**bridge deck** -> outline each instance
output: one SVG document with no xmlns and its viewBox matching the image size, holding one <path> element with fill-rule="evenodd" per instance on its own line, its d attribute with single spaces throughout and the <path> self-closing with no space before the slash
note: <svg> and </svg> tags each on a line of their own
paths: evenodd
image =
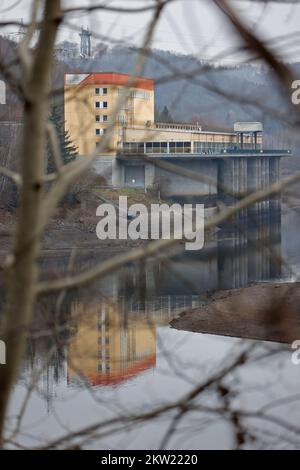
<svg viewBox="0 0 300 470">
<path fill-rule="evenodd" d="M 240 149 L 238 150 L 225 150 L 217 152 L 189 153 L 138 153 L 121 151 L 117 153 L 117 158 L 127 160 L 130 158 L 147 158 L 178 159 L 211 159 L 229 157 L 243 158 L 256 157 L 269 157 L 276 156 L 285 157 L 292 156 L 291 150 L 284 149 L 280 150 L 280 149 L 276 150 L 270 149 L 252 150 L 246 149 L 244 150 Z"/>
</svg>

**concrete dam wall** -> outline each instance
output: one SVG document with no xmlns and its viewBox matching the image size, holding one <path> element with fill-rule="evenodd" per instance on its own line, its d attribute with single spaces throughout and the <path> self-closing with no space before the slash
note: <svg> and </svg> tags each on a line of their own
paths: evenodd
<svg viewBox="0 0 300 470">
<path fill-rule="evenodd" d="M 280 162 L 281 156 L 275 155 L 258 155 L 199 157 L 195 156 L 189 157 L 184 156 L 180 157 L 143 158 L 131 157 L 117 158 L 113 164 L 112 177 L 112 182 L 115 187 L 142 188 L 146 191 L 155 188 L 160 191 L 161 197 L 170 198 L 179 202 L 189 201 L 203 203 L 208 207 L 216 206 L 218 200 L 230 205 L 235 203 L 238 199 L 254 191 L 265 188 L 279 181 L 280 175 Z M 278 206 L 280 195 L 266 198 L 274 208 Z M 259 202 L 255 206 L 257 210 L 264 202 Z"/>
</svg>

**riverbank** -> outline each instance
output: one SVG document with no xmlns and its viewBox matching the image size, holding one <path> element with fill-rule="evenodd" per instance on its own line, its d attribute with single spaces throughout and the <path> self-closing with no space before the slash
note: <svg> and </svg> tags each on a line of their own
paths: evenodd
<svg viewBox="0 0 300 470">
<path fill-rule="evenodd" d="M 119 195 L 127 196 L 129 205 L 139 203 L 149 206 L 160 201 L 150 194 L 145 194 L 144 190 L 134 189 L 93 189 L 82 191 L 75 196 L 72 204 L 63 204 L 58 207 L 54 216 L 49 222 L 44 235 L 42 243 L 42 250 L 44 253 L 49 252 L 77 249 L 102 250 L 122 251 L 125 249 L 138 246 L 142 244 L 144 240 L 101 240 L 101 243 L 96 235 L 96 227 L 99 219 L 96 215 L 96 210 L 98 206 L 104 202 L 110 202 L 117 207 Z M 0 207 L 0 253 L 6 254 L 10 249 L 12 244 L 17 218 L 17 210 L 8 210 Z"/>
<path fill-rule="evenodd" d="M 171 327 L 180 330 L 194 332 L 261 340 L 290 343 L 300 338 L 300 282 L 296 283 L 265 283 L 253 284 L 244 288 L 216 292 L 203 299 L 203 306 L 185 311 L 178 317 L 170 322 Z"/>
</svg>

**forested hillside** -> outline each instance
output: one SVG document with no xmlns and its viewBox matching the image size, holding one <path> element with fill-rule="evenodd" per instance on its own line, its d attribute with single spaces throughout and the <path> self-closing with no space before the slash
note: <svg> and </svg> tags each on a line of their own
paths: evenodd
<svg viewBox="0 0 300 470">
<path fill-rule="evenodd" d="M 200 60 L 192 56 L 178 54 L 155 49 L 150 51 L 142 75 L 150 77 L 155 79 L 156 119 L 162 116 L 166 107 L 169 114 L 174 121 L 199 122 L 203 128 L 231 130 L 234 122 L 242 120 L 258 120 L 263 122 L 266 131 L 265 142 L 268 146 L 291 148 L 296 155 L 299 144 L 299 138 L 286 121 L 286 116 L 291 116 L 289 101 L 279 93 L 276 81 L 268 68 L 262 65 L 216 66 Z M 65 73 L 108 71 L 122 72 L 126 73 L 131 71 L 137 57 L 137 51 L 133 49 L 119 46 L 108 48 L 105 44 L 98 43 L 94 49 L 96 52 L 93 58 L 68 58 L 66 54 L 59 53 L 67 48 L 76 49 L 76 43 L 62 43 L 57 47 L 56 62 L 52 77 L 53 83 L 58 89 L 63 86 Z M 8 91 L 8 98 L 6 107 L 0 105 L 0 119 L 5 121 L 9 118 L 13 120 L 20 120 L 21 113 L 16 98 Z M 15 44 L 1 37 L 0 44 L 0 51 L 14 48 Z M 295 76 L 300 78 L 300 63 L 291 65 Z M 63 96 L 61 92 L 56 98 L 62 103 Z"/>
</svg>

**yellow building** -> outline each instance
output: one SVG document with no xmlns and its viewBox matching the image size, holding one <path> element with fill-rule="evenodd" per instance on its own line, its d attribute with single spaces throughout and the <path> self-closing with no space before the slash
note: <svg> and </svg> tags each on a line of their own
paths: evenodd
<svg viewBox="0 0 300 470">
<path fill-rule="evenodd" d="M 123 140 L 124 127 L 136 125 L 143 126 L 151 126 L 154 122 L 154 81 L 146 78 L 136 78 L 133 83 L 129 76 L 124 73 L 103 73 L 81 74 L 65 74 L 65 128 L 69 133 L 73 142 L 78 148 L 79 155 L 85 155 L 95 151 L 108 127 L 115 124 L 108 146 L 101 153 L 115 152 L 120 147 Z M 123 101 L 120 111 L 114 116 L 119 99 Z M 126 100 L 122 99 L 122 92 L 130 86 Z"/>
<path fill-rule="evenodd" d="M 98 155 L 114 155 L 118 152 L 133 153 L 213 153 L 237 147 L 250 149 L 261 148 L 262 142 L 262 133 L 259 125 L 254 132 L 219 132 L 204 130 L 198 124 L 174 123 L 163 123 L 155 122 L 154 113 L 154 83 L 153 79 L 137 77 L 134 81 L 126 74 L 106 72 L 85 74 L 65 74 L 65 127 L 78 151 L 79 155 L 86 155 L 94 152 Z M 111 136 L 105 146 L 99 147 L 108 128 L 111 132 Z M 245 123 L 252 125 L 261 123 Z M 117 108 L 121 109 L 116 113 Z"/>
</svg>

